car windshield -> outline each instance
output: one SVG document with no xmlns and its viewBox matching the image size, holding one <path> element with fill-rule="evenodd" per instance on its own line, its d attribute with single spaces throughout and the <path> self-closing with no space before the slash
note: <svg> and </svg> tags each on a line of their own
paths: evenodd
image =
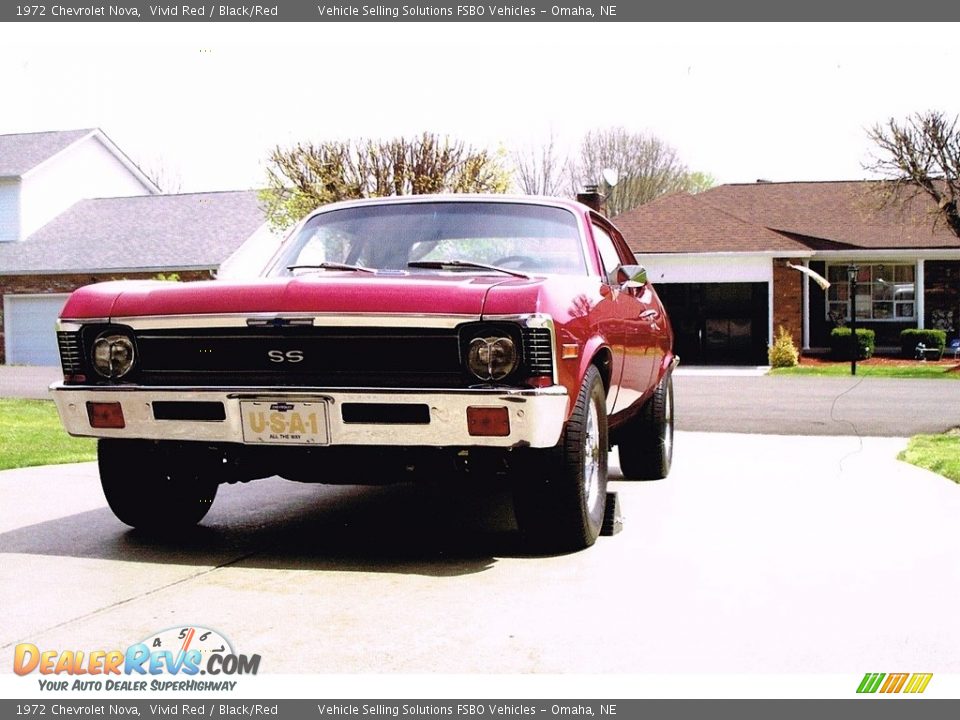
<svg viewBox="0 0 960 720">
<path fill-rule="evenodd" d="M 422 266 L 416 272 L 490 272 L 469 263 L 500 267 L 526 274 L 561 274 L 586 275 L 586 270 L 575 214 L 562 208 L 521 203 L 448 201 L 437 202 L 389 203 L 357 206 L 322 213 L 310 219 L 299 232 L 285 243 L 268 274 L 277 276 L 334 270 L 347 271 L 349 266 L 387 271 L 406 271 L 411 263 Z"/>
</svg>

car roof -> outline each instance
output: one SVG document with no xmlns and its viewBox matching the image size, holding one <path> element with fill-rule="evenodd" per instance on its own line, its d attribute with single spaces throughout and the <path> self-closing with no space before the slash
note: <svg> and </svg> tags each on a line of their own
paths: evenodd
<svg viewBox="0 0 960 720">
<path fill-rule="evenodd" d="M 532 205 L 548 207 L 556 207 L 582 214 L 590 211 L 589 207 L 576 201 L 565 198 L 527 195 L 489 194 L 467 193 L 456 193 L 454 194 L 427 194 L 392 196 L 346 200 L 323 205 L 310 213 L 311 216 L 334 210 L 363 206 L 445 202 L 446 203 L 506 203 Z"/>
</svg>

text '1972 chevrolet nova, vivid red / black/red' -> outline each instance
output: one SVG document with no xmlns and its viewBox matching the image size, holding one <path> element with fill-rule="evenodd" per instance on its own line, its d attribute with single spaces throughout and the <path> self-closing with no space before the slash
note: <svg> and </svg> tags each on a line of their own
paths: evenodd
<svg viewBox="0 0 960 720">
<path fill-rule="evenodd" d="M 244 282 L 217 280 L 203 282 L 121 281 L 87 286 L 72 293 L 57 325 L 64 380 L 51 387 L 63 424 L 72 435 L 97 437 L 99 469 L 106 500 L 120 521 L 144 529 L 195 524 L 206 515 L 220 484 L 276 475 L 299 481 L 346 484 L 439 478 L 456 473 L 505 478 L 511 483 L 518 525 L 530 543 L 552 550 L 582 549 L 597 540 L 605 514 L 608 450 L 616 444 L 625 478 L 662 478 L 669 472 L 673 450 L 672 329 L 656 292 L 615 226 L 591 208 L 574 201 L 533 197 L 452 195 L 397 197 L 325 205 L 304 219 L 283 242 L 262 277 Z"/>
</svg>

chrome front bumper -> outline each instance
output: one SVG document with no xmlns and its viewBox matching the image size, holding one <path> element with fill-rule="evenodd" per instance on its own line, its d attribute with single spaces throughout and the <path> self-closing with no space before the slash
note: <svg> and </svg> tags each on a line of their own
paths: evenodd
<svg viewBox="0 0 960 720">
<path fill-rule="evenodd" d="M 295 388 L 264 387 L 260 388 L 156 387 L 124 386 L 108 387 L 78 386 L 55 383 L 49 387 L 64 426 L 70 435 L 94 437 L 244 443 L 241 401 L 294 402 L 323 402 L 326 407 L 328 445 L 344 445 L 529 447 L 552 447 L 558 443 L 568 411 L 568 394 L 563 386 L 555 386 L 539 389 L 432 389 L 426 390 Z M 429 406 L 429 422 L 413 424 L 344 422 L 341 411 L 343 403 L 396 404 L 424 404 Z M 161 401 L 223 403 L 224 420 L 159 420 L 155 418 L 153 403 Z M 507 407 L 510 426 L 509 434 L 502 437 L 470 435 L 467 423 L 467 407 Z M 93 428 L 89 419 L 87 403 L 121 403 L 124 421 L 123 429 Z"/>
</svg>

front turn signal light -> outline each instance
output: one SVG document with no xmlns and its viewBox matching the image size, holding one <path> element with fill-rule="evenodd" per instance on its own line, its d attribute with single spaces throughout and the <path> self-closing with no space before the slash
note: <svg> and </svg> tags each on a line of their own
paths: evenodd
<svg viewBox="0 0 960 720">
<path fill-rule="evenodd" d="M 124 429 L 125 423 L 121 403 L 117 402 L 87 402 L 87 411 L 90 424 L 92 428 L 107 429 Z"/>
<path fill-rule="evenodd" d="M 510 432 L 509 412 L 507 407 L 496 407 L 468 406 L 467 411 L 467 417 L 468 431 L 471 436 L 502 437 L 509 436 Z"/>
</svg>

